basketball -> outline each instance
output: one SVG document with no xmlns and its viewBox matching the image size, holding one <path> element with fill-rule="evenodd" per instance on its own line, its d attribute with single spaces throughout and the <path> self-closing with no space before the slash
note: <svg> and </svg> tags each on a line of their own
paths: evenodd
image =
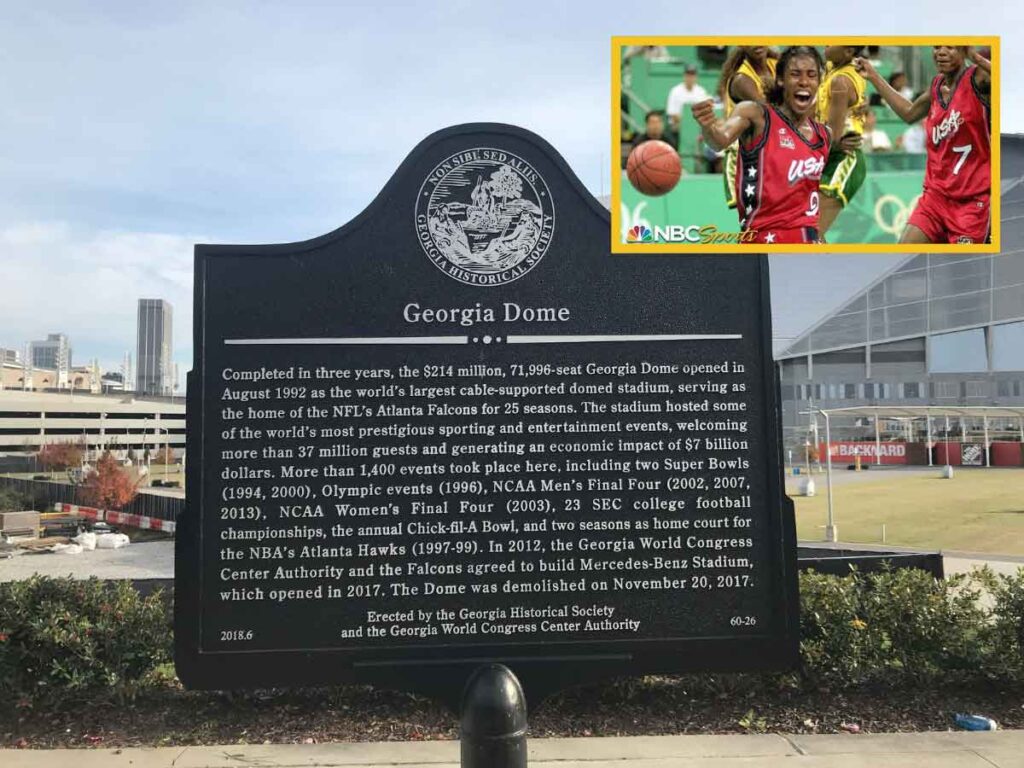
<svg viewBox="0 0 1024 768">
<path fill-rule="evenodd" d="M 666 194 L 674 188 L 680 179 L 682 170 L 679 156 L 676 150 L 667 143 L 659 140 L 649 140 L 640 144 L 632 150 L 627 159 L 626 172 L 631 184 L 641 193 L 650 196 L 658 196 Z"/>
</svg>

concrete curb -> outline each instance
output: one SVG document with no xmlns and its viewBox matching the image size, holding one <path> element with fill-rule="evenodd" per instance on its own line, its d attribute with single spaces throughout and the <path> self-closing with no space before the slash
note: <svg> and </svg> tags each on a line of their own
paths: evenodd
<svg viewBox="0 0 1024 768">
<path fill-rule="evenodd" d="M 530 764 L 559 768 L 843 768 L 880 768 L 1024 768 L 1024 730 L 976 733 L 957 732 L 939 733 L 837 735 L 709 735 L 603 738 L 534 739 L 529 742 Z M 266 768 L 400 766 L 404 768 L 458 768 L 459 742 L 439 742 L 349 743 L 309 745 L 248 745 L 122 749 L 0 750 L 0 764 L 6 768 L 142 768 L 240 768 L 247 766 Z"/>
</svg>

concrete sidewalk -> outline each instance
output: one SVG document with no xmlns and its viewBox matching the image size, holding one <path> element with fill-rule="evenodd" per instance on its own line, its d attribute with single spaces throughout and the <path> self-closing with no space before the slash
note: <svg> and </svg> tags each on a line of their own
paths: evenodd
<svg viewBox="0 0 1024 768">
<path fill-rule="evenodd" d="M 1024 768 L 1024 731 L 1001 731 L 977 733 L 953 732 L 943 733 L 831 735 L 749 735 L 555 739 L 534 739 L 529 742 L 530 765 L 569 768 L 809 768 Z M 357 768 L 375 766 L 401 766 L 405 768 L 457 768 L 459 759 L 458 741 L 410 743 L 352 743 L 309 745 L 186 747 L 110 750 L 0 750 L 0 766 L 7 768 L 161 768 L 223 768 L 312 766 Z"/>
</svg>

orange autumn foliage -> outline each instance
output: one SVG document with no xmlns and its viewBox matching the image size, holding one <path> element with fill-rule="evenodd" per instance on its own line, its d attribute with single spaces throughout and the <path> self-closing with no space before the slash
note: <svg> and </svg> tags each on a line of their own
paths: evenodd
<svg viewBox="0 0 1024 768">
<path fill-rule="evenodd" d="M 40 466 L 48 470 L 66 470 L 80 465 L 85 451 L 84 442 L 61 442 L 44 444 L 38 454 L 37 460 Z"/>
<path fill-rule="evenodd" d="M 95 471 L 89 475 L 82 489 L 87 504 L 103 509 L 120 510 L 135 498 L 137 491 L 137 481 L 133 481 L 128 473 L 111 453 L 107 452 L 96 462 Z"/>
</svg>

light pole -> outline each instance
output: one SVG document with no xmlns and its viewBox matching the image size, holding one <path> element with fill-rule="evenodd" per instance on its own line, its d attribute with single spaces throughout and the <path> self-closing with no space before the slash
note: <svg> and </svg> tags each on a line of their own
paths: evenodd
<svg viewBox="0 0 1024 768">
<path fill-rule="evenodd" d="M 827 522 L 825 532 L 825 537 L 826 541 L 834 543 L 837 541 L 837 528 L 834 521 L 833 496 L 832 489 L 832 469 L 831 452 L 830 421 L 829 414 L 825 411 L 819 409 L 819 413 L 821 413 L 825 420 L 826 440 L 826 473 L 827 495 Z"/>
<path fill-rule="evenodd" d="M 945 479 L 953 479 L 953 471 L 950 456 L 950 443 L 949 434 L 950 432 L 949 417 L 946 413 L 945 418 L 944 447 L 946 460 L 943 469 L 941 477 Z"/>
</svg>

